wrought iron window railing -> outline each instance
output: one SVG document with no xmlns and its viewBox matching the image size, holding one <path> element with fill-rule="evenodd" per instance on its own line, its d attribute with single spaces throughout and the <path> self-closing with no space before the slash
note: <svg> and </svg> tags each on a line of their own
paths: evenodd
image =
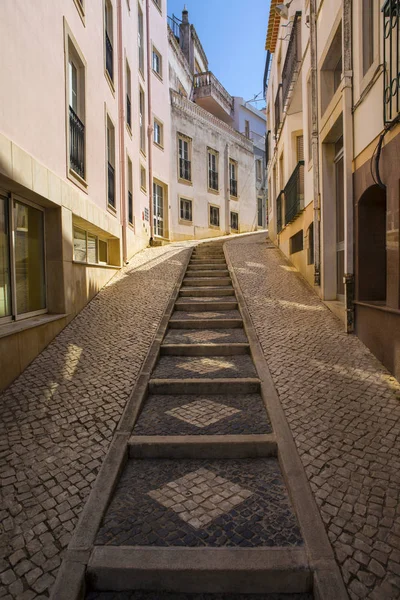
<svg viewBox="0 0 400 600">
<path fill-rule="evenodd" d="M 284 189 L 285 203 L 285 225 L 291 222 L 304 208 L 304 161 L 299 161 Z"/>
<path fill-rule="evenodd" d="M 126 102 L 127 118 L 127 123 L 131 129 L 132 123 L 132 118 L 131 101 L 129 96 L 127 94 L 126 98 Z"/>
<path fill-rule="evenodd" d="M 111 80 L 113 81 L 113 47 L 111 41 L 107 32 L 106 33 L 106 69 L 109 75 Z"/>
<path fill-rule="evenodd" d="M 179 162 L 179 178 L 187 181 L 191 181 L 191 161 L 188 160 L 180 157 Z"/>
<path fill-rule="evenodd" d="M 218 190 L 218 172 L 214 171 L 209 169 L 209 188 L 213 190 Z"/>
<path fill-rule="evenodd" d="M 171 16 L 173 17 L 167 17 L 167 21 L 168 25 L 170 28 L 177 41 L 179 41 L 180 35 L 180 28 L 181 20 L 180 20 L 174 15 Z"/>
<path fill-rule="evenodd" d="M 400 0 L 387 0 L 382 9 L 383 19 L 384 43 L 384 116 L 385 124 L 389 123 L 399 116 L 400 112 Z"/>
<path fill-rule="evenodd" d="M 114 167 L 108 161 L 108 204 L 115 208 L 115 174 Z"/>
<path fill-rule="evenodd" d="M 230 179 L 230 195 L 234 197 L 237 197 L 237 180 L 233 179 Z"/>
<path fill-rule="evenodd" d="M 290 36 L 289 43 L 282 72 L 282 106 L 285 106 L 288 99 L 289 94 L 295 83 L 298 73 L 301 55 L 301 19 L 300 21 L 301 12 L 296 12 Z"/>
<path fill-rule="evenodd" d="M 265 159 L 266 165 L 267 167 L 270 159 L 270 142 L 271 132 L 272 131 L 268 130 L 266 135 L 265 142 Z"/>
<path fill-rule="evenodd" d="M 69 126 L 70 148 L 70 167 L 83 178 L 85 177 L 85 127 L 70 105 L 69 110 Z"/>
<path fill-rule="evenodd" d="M 275 134 L 277 137 L 280 126 L 282 114 L 282 84 L 279 84 L 278 89 L 275 100 Z"/>
<path fill-rule="evenodd" d="M 277 233 L 281 233 L 280 232 L 283 228 L 283 217 L 284 195 L 284 191 L 282 190 L 279 194 L 276 200 L 276 208 L 277 216 L 276 220 L 277 224 Z"/>
</svg>

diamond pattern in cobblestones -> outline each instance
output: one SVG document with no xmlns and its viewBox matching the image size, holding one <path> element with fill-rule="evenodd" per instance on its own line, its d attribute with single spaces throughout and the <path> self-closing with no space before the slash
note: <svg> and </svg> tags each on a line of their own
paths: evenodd
<svg viewBox="0 0 400 600">
<path fill-rule="evenodd" d="M 182 344 L 225 343 L 247 343 L 247 338 L 243 329 L 214 329 L 213 330 L 201 329 L 192 330 L 190 329 L 184 330 L 172 329 L 168 331 L 166 336 L 164 339 L 164 343 L 169 344 Z"/>
<path fill-rule="evenodd" d="M 240 410 L 206 399 L 203 399 L 166 411 L 166 414 L 174 417 L 195 426 L 195 427 L 204 428 L 221 420 L 231 416 L 240 413 Z"/>
<path fill-rule="evenodd" d="M 195 312 L 175 311 L 171 318 L 172 321 L 181 320 L 192 320 L 233 319 L 241 319 L 240 311 L 236 310 L 232 310 L 228 311 L 213 311 Z"/>
<path fill-rule="evenodd" d="M 229 242 L 225 247 L 234 267 L 283 407 L 324 522 L 351 599 L 394 600 L 400 597 L 400 385 L 382 366 L 355 335 L 347 335 L 338 319 L 328 310 L 302 278 L 295 273 L 278 249 L 267 249 L 264 233 L 251 238 Z"/>
<path fill-rule="evenodd" d="M 263 546 L 302 546 L 302 539 L 280 470 L 278 461 L 274 459 L 206 460 L 168 460 L 146 459 L 129 461 L 121 478 L 96 540 L 97 545 L 174 546 L 198 547 L 203 546 L 221 547 L 228 546 L 252 547 Z M 148 494 L 165 490 L 172 481 L 179 486 L 183 477 L 191 476 L 200 470 L 201 475 L 205 471 L 215 475 L 220 486 L 219 495 L 205 488 L 209 486 L 202 481 L 197 486 L 195 478 L 192 487 L 184 486 L 191 495 L 178 494 L 170 487 L 170 507 L 163 506 Z M 180 517 L 185 511 L 199 519 L 198 527 L 192 526 Z M 214 520 L 201 523 L 200 518 L 205 515 L 204 510 L 210 511 L 207 517 L 212 514 Z M 212 513 L 218 505 L 218 510 L 225 510 L 225 514 Z M 206 493 L 212 499 L 209 505 L 203 497 Z M 242 490 L 246 490 L 250 497 L 244 499 Z M 230 482 L 232 489 L 225 489 L 226 481 Z"/>
<path fill-rule="evenodd" d="M 183 243 L 178 247 L 173 246 L 148 249 L 135 256 L 127 267 L 122 270 L 31 364 L 11 386 L 1 394 L 0 453 L 0 597 L 28 600 L 47 597 L 81 511 L 90 491 L 140 369 L 164 312 L 174 285 L 181 272 L 183 260 L 188 254 Z"/>
<path fill-rule="evenodd" d="M 134 435 L 223 435 L 232 434 L 237 435 L 262 434 L 271 433 L 271 426 L 261 397 L 257 394 L 249 394 L 247 395 L 215 395 L 208 397 L 209 402 L 208 407 L 217 405 L 217 412 L 212 411 L 212 421 L 200 428 L 188 419 L 180 419 L 176 418 L 178 411 L 180 415 L 183 408 L 199 402 L 204 402 L 205 396 L 150 396 L 147 400 L 133 431 Z M 221 419 L 218 411 L 222 405 L 235 411 Z M 186 415 L 188 409 L 184 409 Z"/>
<path fill-rule="evenodd" d="M 212 377 L 217 378 L 240 377 L 249 378 L 257 376 L 253 362 L 249 355 L 239 355 L 237 356 L 205 357 L 175 357 L 165 356 L 160 358 L 152 374 L 152 378 L 156 379 L 173 378 L 208 378 Z"/>
</svg>

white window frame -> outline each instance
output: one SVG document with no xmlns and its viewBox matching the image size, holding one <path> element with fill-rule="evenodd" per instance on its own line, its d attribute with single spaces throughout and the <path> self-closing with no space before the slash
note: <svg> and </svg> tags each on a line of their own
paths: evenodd
<svg viewBox="0 0 400 600">
<path fill-rule="evenodd" d="M 74 253 L 73 258 L 73 262 L 78 264 L 89 265 L 108 265 L 109 250 L 108 245 L 108 240 L 103 237 L 98 235 L 97 233 L 93 233 L 81 226 L 73 223 L 72 225 L 73 235 L 73 246 L 74 244 L 75 234 L 75 230 L 79 230 L 81 232 L 85 234 L 86 244 L 86 261 L 81 261 L 76 259 Z M 89 261 L 88 248 L 88 240 L 89 236 L 96 238 L 96 262 Z M 99 244 L 100 246 L 100 241 L 106 243 L 107 247 L 107 262 L 100 261 L 100 251 Z"/>
<path fill-rule="evenodd" d="M 163 124 L 158 118 L 154 117 L 153 122 L 153 141 L 156 146 L 162 149 L 164 148 L 164 126 Z M 159 132 L 159 136 L 160 138 L 158 142 L 156 139 L 156 131 L 158 127 Z"/>
<path fill-rule="evenodd" d="M 163 61 L 161 53 L 160 53 L 154 45 L 152 45 L 152 59 L 151 57 L 152 63 L 152 70 L 155 75 L 162 80 L 163 78 Z M 158 71 L 155 67 L 155 58 L 157 58 L 158 62 Z"/>
<path fill-rule="evenodd" d="M 147 194 L 147 171 L 145 166 L 141 163 L 140 164 L 140 185 L 141 191 Z M 144 186 L 143 184 L 144 181 Z M 144 173 L 144 177 L 143 175 Z"/>
</svg>

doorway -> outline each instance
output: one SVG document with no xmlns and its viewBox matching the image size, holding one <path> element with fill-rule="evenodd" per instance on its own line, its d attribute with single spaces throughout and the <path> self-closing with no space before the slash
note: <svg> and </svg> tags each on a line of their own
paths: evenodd
<svg viewBox="0 0 400 600">
<path fill-rule="evenodd" d="M 158 237 L 164 237 L 164 187 L 154 181 L 153 186 L 153 219 L 154 235 Z"/>
</svg>

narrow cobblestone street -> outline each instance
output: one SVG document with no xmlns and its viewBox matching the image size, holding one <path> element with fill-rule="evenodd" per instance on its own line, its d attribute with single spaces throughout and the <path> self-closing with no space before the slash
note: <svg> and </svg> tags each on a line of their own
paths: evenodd
<svg viewBox="0 0 400 600">
<path fill-rule="evenodd" d="M 346 335 L 340 323 L 262 233 L 230 240 L 224 247 L 238 280 L 299 453 L 351 599 L 392 600 L 400 597 L 400 438 L 400 386 L 355 336 Z M 0 472 L 2 488 L 0 586 L 0 598 L 28 600 L 48 598 L 63 556 L 154 337 L 190 251 L 191 243 L 148 249 L 136 256 L 0 397 L 2 402 Z M 222 460 L 172 461 L 161 471 L 154 460 L 131 461 L 121 479 L 113 517 L 104 521 L 97 544 L 177 545 L 176 529 L 177 523 L 185 546 L 218 546 L 262 544 L 301 544 L 297 527 L 278 472 L 265 467 L 270 458 L 251 459 L 243 472 L 234 460 L 229 467 Z M 180 357 L 178 370 L 176 356 L 162 355 L 153 377 L 167 385 L 148 399 L 133 432 L 135 436 L 195 435 L 200 439 L 206 435 L 271 434 L 271 427 L 258 394 L 249 390 L 246 395 L 212 396 L 167 392 L 177 377 L 207 379 L 211 377 L 255 379 L 254 366 L 245 353 L 229 357 L 225 364 L 211 356 L 205 359 Z M 164 344 L 186 345 L 204 343 L 247 344 L 242 329 L 204 328 L 191 329 L 189 324 L 169 329 Z M 214 514 L 198 505 L 187 508 L 185 519 L 179 506 L 192 472 L 196 471 L 200 492 L 220 497 Z M 230 310 L 186 313 L 183 306 L 179 321 L 224 318 L 234 324 L 240 315 L 234 307 Z M 144 593 L 122 594 L 92 592 L 91 599 L 145 600 L 159 597 Z M 137 529 L 127 520 L 126 505 L 131 503 L 142 524 L 150 514 L 159 534 L 155 540 L 153 527 Z M 249 516 L 267 514 L 272 505 L 282 515 L 278 519 L 256 520 L 246 527 Z M 191 599 L 191 595 L 170 594 L 171 600 Z M 217 491 L 210 475 L 210 469 L 217 474 Z M 187 293 L 177 303 L 194 302 Z M 175 511 L 173 526 L 165 516 Z M 224 504 L 223 491 L 231 500 L 230 506 Z M 172 480 L 177 498 L 170 496 Z M 129 483 L 135 480 L 135 495 Z M 233 482 L 234 490 L 224 488 Z"/>
</svg>

